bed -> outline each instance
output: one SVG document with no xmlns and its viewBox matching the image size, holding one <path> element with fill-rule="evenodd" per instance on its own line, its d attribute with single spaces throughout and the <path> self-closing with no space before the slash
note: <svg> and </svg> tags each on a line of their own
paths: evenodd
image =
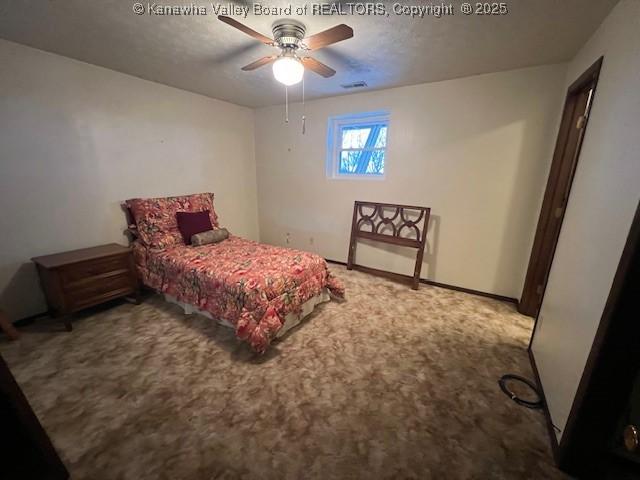
<svg viewBox="0 0 640 480">
<path fill-rule="evenodd" d="M 211 222 L 215 229 L 219 227 L 211 192 L 186 196 L 127 200 L 125 204 L 132 220 L 130 227 L 136 233 L 133 249 L 137 272 L 145 285 L 164 294 L 167 300 L 180 304 L 187 313 L 194 312 L 202 313 L 235 329 L 236 337 L 247 342 L 257 353 L 264 353 L 272 341 L 295 325 L 318 304 L 328 300 L 331 295 L 338 298 L 344 298 L 344 290 L 340 282 L 329 272 L 325 259 L 313 253 L 263 244 L 232 235 L 222 242 L 199 246 L 185 245 L 177 228 L 176 213 L 180 211 L 193 212 L 209 211 Z"/>
</svg>

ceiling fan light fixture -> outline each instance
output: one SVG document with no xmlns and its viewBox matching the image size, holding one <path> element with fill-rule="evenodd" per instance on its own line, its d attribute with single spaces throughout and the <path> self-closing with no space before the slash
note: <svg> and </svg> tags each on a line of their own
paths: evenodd
<svg viewBox="0 0 640 480">
<path fill-rule="evenodd" d="M 353 29 L 347 25 L 341 24 L 307 37 L 305 25 L 293 19 L 282 19 L 275 22 L 272 28 L 273 39 L 266 36 L 227 16 L 219 15 L 218 19 L 250 36 L 266 45 L 279 48 L 281 52 L 280 56 L 273 55 L 263 57 L 249 64 L 242 67 L 242 71 L 252 71 L 272 63 L 274 78 L 287 87 L 302 82 L 305 68 L 325 78 L 334 76 L 336 71 L 321 62 L 307 55 L 306 52 L 323 48 L 353 37 Z M 296 56 L 296 52 L 301 50 L 305 52 L 302 59 Z"/>
<path fill-rule="evenodd" d="M 285 85 L 288 86 L 294 85 L 298 83 L 302 80 L 304 72 L 304 67 L 300 61 L 294 56 L 280 56 L 273 64 L 273 73 L 276 80 Z"/>
</svg>

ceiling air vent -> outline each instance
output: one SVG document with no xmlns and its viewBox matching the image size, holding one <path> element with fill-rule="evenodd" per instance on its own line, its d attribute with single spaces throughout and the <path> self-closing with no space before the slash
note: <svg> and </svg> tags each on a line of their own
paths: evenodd
<svg viewBox="0 0 640 480">
<path fill-rule="evenodd" d="M 367 83 L 364 81 L 357 81 L 359 82 L 355 82 L 348 84 L 342 84 L 341 87 L 345 89 L 362 88 L 367 86 Z"/>
</svg>

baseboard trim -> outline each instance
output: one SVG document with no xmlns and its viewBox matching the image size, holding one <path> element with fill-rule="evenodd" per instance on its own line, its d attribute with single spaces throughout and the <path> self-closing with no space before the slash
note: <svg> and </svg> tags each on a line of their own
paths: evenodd
<svg viewBox="0 0 640 480">
<path fill-rule="evenodd" d="M 41 312 L 36 314 L 21 318 L 14 321 L 11 323 L 16 327 L 22 327 L 27 326 L 31 324 L 33 324 L 36 319 L 48 316 L 49 314 L 46 310 L 45 312 Z"/>
<path fill-rule="evenodd" d="M 551 417 L 543 387 L 540 378 L 534 354 L 531 348 L 528 348 L 527 350 L 531 366 L 534 376 L 534 380 L 537 386 L 538 391 L 541 397 L 543 405 L 543 410 L 545 418 L 554 460 L 558 467 L 560 464 L 560 450 L 558 441 L 555 432 L 555 427 Z"/>
<path fill-rule="evenodd" d="M 426 284 L 438 287 L 452 290 L 475 295 L 489 298 L 510 303 L 517 304 L 518 300 L 514 298 L 500 295 L 457 286 L 441 283 L 421 278 L 419 282 Z"/>
<path fill-rule="evenodd" d="M 457 286 L 442 283 L 422 278 L 420 278 L 420 283 L 447 289 L 475 295 L 490 298 L 501 301 L 517 304 L 518 300 L 514 298 Z M 12 322 L 15 327 L 23 327 L 32 324 L 36 319 L 50 315 L 45 311 L 21 318 Z M 383 273 L 388 276 L 388 272 L 384 272 L 380 270 L 369 267 L 354 265 L 354 269 L 375 275 Z M 412 277 L 407 275 L 399 274 L 392 274 L 400 280 L 412 281 Z M 346 266 L 345 262 L 329 259 L 325 259 L 327 262 L 344 266 Z"/>
<path fill-rule="evenodd" d="M 489 298 L 510 303 L 518 304 L 518 300 L 514 298 L 486 292 L 476 290 L 438 282 L 422 278 L 420 278 L 420 283 L 442 288 Z M 358 265 L 354 265 L 352 269 L 375 275 L 390 277 L 391 275 L 401 281 L 412 281 L 413 277 L 404 274 L 392 273 L 365 266 Z M 345 262 L 328 259 L 325 259 L 327 262 L 340 265 L 347 266 Z"/>
<path fill-rule="evenodd" d="M 18 319 L 11 323 L 16 327 L 24 327 L 33 324 L 35 320 L 45 317 L 49 317 L 50 315 L 48 311 L 37 313 L 29 316 Z M 151 289 L 145 285 L 141 285 L 141 295 L 146 295 L 150 292 L 155 292 Z"/>
</svg>

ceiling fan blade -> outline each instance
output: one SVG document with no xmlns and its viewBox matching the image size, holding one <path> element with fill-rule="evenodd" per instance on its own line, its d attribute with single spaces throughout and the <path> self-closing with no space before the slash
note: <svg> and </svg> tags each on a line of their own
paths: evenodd
<svg viewBox="0 0 640 480">
<path fill-rule="evenodd" d="M 333 76 L 336 72 L 336 71 L 324 64 L 318 61 L 311 57 L 303 57 L 301 60 L 304 67 L 326 78 Z"/>
<path fill-rule="evenodd" d="M 303 42 L 309 50 L 315 50 L 347 39 L 353 37 L 353 29 L 345 24 L 341 24 L 304 39 Z"/>
<path fill-rule="evenodd" d="M 264 57 L 249 64 L 243 67 L 242 68 L 243 71 L 251 71 L 266 65 L 274 61 L 274 60 L 278 57 L 274 55 L 275 56 L 270 56 Z"/>
<path fill-rule="evenodd" d="M 220 15 L 218 18 L 221 21 L 237 29 L 267 45 L 272 45 L 274 42 L 274 40 L 266 36 L 261 34 L 230 17 Z"/>
</svg>

